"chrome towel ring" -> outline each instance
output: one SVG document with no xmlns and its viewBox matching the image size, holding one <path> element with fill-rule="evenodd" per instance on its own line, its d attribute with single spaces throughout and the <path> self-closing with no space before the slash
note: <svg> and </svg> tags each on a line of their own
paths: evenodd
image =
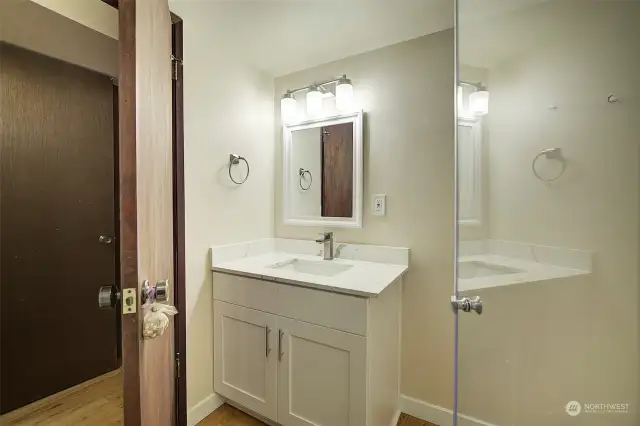
<svg viewBox="0 0 640 426">
<path fill-rule="evenodd" d="M 532 162 L 532 170 L 535 176 L 540 180 L 544 182 L 552 182 L 560 178 L 564 173 L 566 169 L 566 160 L 562 153 L 562 148 L 550 148 L 542 151 L 537 154 L 534 158 Z M 536 162 L 543 156 L 547 159 L 560 161 L 562 165 L 560 172 L 555 176 L 551 178 L 545 178 L 540 175 L 536 169 Z"/>
<path fill-rule="evenodd" d="M 311 172 L 300 167 L 299 172 L 299 185 L 302 190 L 305 191 L 309 190 L 312 184 L 313 178 Z M 305 175 L 307 175 L 308 173 L 309 179 L 308 177 L 309 182 L 307 186 L 303 186 L 303 180 L 305 180 Z"/>
<path fill-rule="evenodd" d="M 230 180 L 235 184 L 240 185 L 246 182 L 249 176 L 250 172 L 250 167 L 248 161 L 244 157 L 234 154 L 230 154 L 229 159 L 228 172 Z M 245 178 L 241 181 L 236 181 L 233 177 L 231 171 L 232 166 L 240 163 L 242 160 L 246 165 L 247 172 Z"/>
</svg>

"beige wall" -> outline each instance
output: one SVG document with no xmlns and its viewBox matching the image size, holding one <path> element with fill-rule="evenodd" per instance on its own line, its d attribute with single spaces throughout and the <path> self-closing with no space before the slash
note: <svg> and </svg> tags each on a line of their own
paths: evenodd
<svg viewBox="0 0 640 426">
<path fill-rule="evenodd" d="M 63 1 L 43 0 L 3 0 L 0 6 L 0 40 L 15 45 L 114 77 L 118 76 L 118 43 L 117 39 L 118 23 L 118 14 L 115 9 L 98 0 L 67 0 Z"/>
<path fill-rule="evenodd" d="M 636 124 L 640 115 L 640 26 L 640 4 L 632 2 L 591 2 L 545 4 L 535 12 L 544 24 L 538 29 L 546 35 L 543 42 L 488 70 L 488 81 L 491 98 L 488 125 L 490 130 L 488 172 L 490 238 L 589 250 L 595 252 L 594 275 L 473 292 L 482 296 L 487 308 L 480 321 L 464 319 L 461 329 L 460 376 L 460 407 L 463 413 L 500 425 L 570 424 L 563 405 L 572 400 L 587 403 L 630 403 L 631 414 L 580 414 L 579 425 L 638 425 L 638 318 L 640 239 L 640 141 Z M 566 174 L 552 185 L 536 180 L 531 170 L 531 160 L 541 149 L 561 147 L 568 160 Z M 553 164 L 541 159 L 539 166 L 541 173 L 554 173 Z M 618 104 L 609 104 L 606 97 L 613 92 L 621 98 Z"/>
<path fill-rule="evenodd" d="M 212 26 L 205 8 L 198 2 L 172 2 L 172 10 L 184 19 L 185 149 L 186 244 L 187 358 L 188 405 L 190 409 L 213 394 L 213 348 L 212 285 L 208 254 L 209 246 L 244 241 L 273 236 L 273 80 L 230 59 L 220 51 L 227 42 L 211 34 Z M 230 153 L 245 156 L 251 165 L 250 176 L 245 184 L 238 186 L 229 181 L 227 167 Z"/>
<path fill-rule="evenodd" d="M 442 406 L 451 406 L 452 396 L 453 319 L 448 303 L 452 288 L 453 262 L 453 227 L 454 121 L 453 30 L 448 30 L 355 56 L 276 79 L 276 117 L 280 117 L 279 98 L 287 88 L 304 86 L 312 82 L 346 73 L 353 81 L 356 99 L 365 111 L 364 137 L 364 225 L 362 229 L 334 229 L 338 241 L 411 247 L 411 266 L 405 281 L 403 300 L 402 393 Z M 282 222 L 282 128 L 276 127 L 276 175 L 275 220 L 277 237 L 312 239 L 322 228 L 285 226 Z M 379 193 L 387 193 L 387 217 L 371 217 L 371 196 Z"/>
</svg>

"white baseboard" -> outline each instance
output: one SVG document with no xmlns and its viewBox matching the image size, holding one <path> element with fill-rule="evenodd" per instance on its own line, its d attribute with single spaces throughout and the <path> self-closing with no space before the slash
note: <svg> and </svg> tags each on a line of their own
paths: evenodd
<svg viewBox="0 0 640 426">
<path fill-rule="evenodd" d="M 188 426 L 195 426 L 222 405 L 226 401 L 223 397 L 215 393 L 213 393 L 207 397 L 196 404 L 188 410 L 187 422 Z"/>
<path fill-rule="evenodd" d="M 451 410 L 416 399 L 404 395 L 400 395 L 400 405 L 401 411 L 412 416 L 435 424 L 441 426 L 452 426 L 453 422 L 453 414 Z M 493 424 L 462 414 L 458 414 L 458 426 L 498 426 Z"/>
<path fill-rule="evenodd" d="M 401 394 L 400 397 L 400 411 L 397 413 L 403 412 L 419 419 L 433 423 L 439 426 L 452 426 L 453 415 L 452 410 L 432 404 Z M 215 393 L 213 393 L 189 409 L 187 422 L 189 426 L 195 426 L 222 405 L 226 402 L 225 398 Z M 458 414 L 458 426 L 498 426 L 463 414 Z"/>
<path fill-rule="evenodd" d="M 269 426 L 282 426 L 278 424 L 253 411 L 248 409 L 242 405 L 238 404 L 231 400 L 227 400 L 226 403 L 249 415 L 259 420 Z"/>
</svg>

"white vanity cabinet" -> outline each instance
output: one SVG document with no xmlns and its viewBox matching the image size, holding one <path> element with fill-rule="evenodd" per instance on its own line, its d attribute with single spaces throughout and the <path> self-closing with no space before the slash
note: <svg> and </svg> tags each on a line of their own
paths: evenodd
<svg viewBox="0 0 640 426">
<path fill-rule="evenodd" d="M 277 356 L 276 349 L 277 317 L 271 314 L 215 300 L 214 305 L 215 371 L 216 391 L 246 407 L 269 418 L 277 418 Z"/>
<path fill-rule="evenodd" d="M 399 389 L 400 304 L 401 278 L 391 284 L 377 297 L 368 298 L 214 272 L 214 390 L 234 403 L 283 426 L 390 426 L 397 421 Z"/>
<path fill-rule="evenodd" d="M 279 330 L 282 334 L 281 353 L 281 361 L 278 371 L 278 414 L 277 421 L 285 425 L 305 426 L 320 425 L 366 425 L 366 338 L 361 336 L 282 317 L 278 317 Z"/>
</svg>

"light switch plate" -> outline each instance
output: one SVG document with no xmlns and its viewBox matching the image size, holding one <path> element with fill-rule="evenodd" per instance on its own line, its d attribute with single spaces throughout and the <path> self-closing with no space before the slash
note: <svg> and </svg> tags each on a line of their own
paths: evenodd
<svg viewBox="0 0 640 426">
<path fill-rule="evenodd" d="M 386 194 L 374 194 L 373 197 L 372 214 L 375 216 L 386 216 Z"/>
</svg>

